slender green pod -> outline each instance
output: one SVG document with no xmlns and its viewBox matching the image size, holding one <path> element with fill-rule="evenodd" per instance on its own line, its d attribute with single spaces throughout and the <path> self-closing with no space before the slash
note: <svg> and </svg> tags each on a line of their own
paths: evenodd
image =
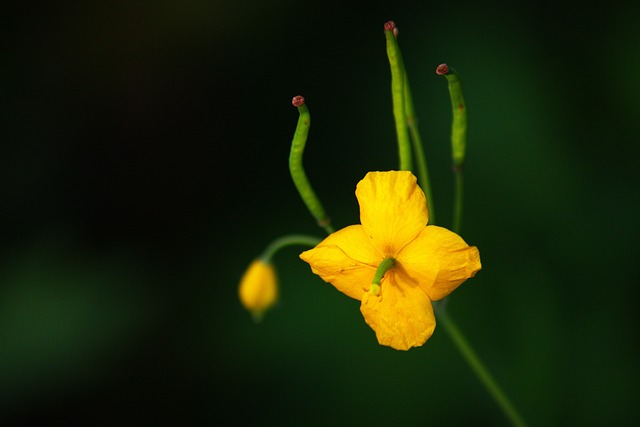
<svg viewBox="0 0 640 427">
<path fill-rule="evenodd" d="M 324 209 L 320 201 L 316 195 L 306 175 L 303 164 L 303 155 L 309 131 L 311 120 L 309 111 L 302 96 L 295 96 L 292 100 L 292 104 L 298 109 L 299 117 L 292 142 L 289 159 L 289 168 L 292 179 L 303 201 L 318 224 L 322 228 L 329 234 L 335 231 L 330 224 L 330 220 L 326 214 Z"/>
<path fill-rule="evenodd" d="M 444 76 L 447 79 L 452 109 L 451 141 L 453 164 L 453 169 L 455 176 L 455 193 L 452 230 L 457 233 L 461 232 L 463 212 L 464 186 L 464 166 L 466 154 L 467 112 L 466 104 L 464 99 L 462 87 L 462 82 L 458 74 L 446 64 L 442 63 L 436 68 L 436 74 Z"/>
<path fill-rule="evenodd" d="M 441 64 L 436 68 L 436 73 L 445 77 L 448 83 L 448 87 L 450 96 L 452 111 L 451 142 L 454 167 L 461 168 L 464 166 L 466 151 L 467 117 L 467 109 L 463 94 L 462 82 L 457 72 L 446 64 Z"/>
<path fill-rule="evenodd" d="M 401 53 L 396 39 L 397 29 L 394 21 L 389 21 L 384 24 L 386 43 L 386 49 L 391 71 L 391 86 L 393 110 L 398 143 L 399 160 L 400 162 L 399 169 L 412 171 L 412 153 L 406 119 L 404 96 L 405 72 Z"/>
</svg>

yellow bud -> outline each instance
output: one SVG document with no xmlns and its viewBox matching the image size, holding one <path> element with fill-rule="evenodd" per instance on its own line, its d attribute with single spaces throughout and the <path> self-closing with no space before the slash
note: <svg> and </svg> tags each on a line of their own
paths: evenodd
<svg viewBox="0 0 640 427">
<path fill-rule="evenodd" d="M 255 320 L 260 321 L 265 311 L 271 307 L 277 301 L 278 295 L 278 290 L 276 274 L 273 265 L 260 259 L 255 259 L 250 265 L 243 275 L 241 279 L 238 291 L 240 300 L 242 304 L 247 310 L 251 312 Z"/>
</svg>

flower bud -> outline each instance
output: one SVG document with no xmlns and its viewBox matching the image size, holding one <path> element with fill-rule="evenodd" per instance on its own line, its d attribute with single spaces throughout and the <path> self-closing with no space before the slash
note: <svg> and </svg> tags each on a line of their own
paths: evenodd
<svg viewBox="0 0 640 427">
<path fill-rule="evenodd" d="M 278 289 L 276 273 L 273 265 L 260 259 L 256 259 L 250 265 L 242 276 L 238 290 L 241 303 L 252 315 L 255 321 L 260 321 L 265 312 L 277 301 L 278 295 Z"/>
</svg>

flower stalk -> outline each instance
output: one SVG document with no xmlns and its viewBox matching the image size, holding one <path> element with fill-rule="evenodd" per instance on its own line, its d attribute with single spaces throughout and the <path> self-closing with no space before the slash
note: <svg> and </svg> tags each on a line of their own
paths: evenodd
<svg viewBox="0 0 640 427">
<path fill-rule="evenodd" d="M 297 245 L 313 247 L 320 243 L 322 239 L 315 236 L 299 234 L 290 234 L 275 239 L 268 245 L 260 256 L 260 259 L 266 262 L 271 262 L 271 260 L 277 251 L 289 246 Z"/>
<path fill-rule="evenodd" d="M 429 224 L 436 225 L 436 219 L 430 179 L 427 165 L 426 156 L 423 147 L 422 139 L 418 127 L 418 120 L 416 115 L 410 86 L 407 74 L 405 69 L 404 90 L 404 99 L 406 120 L 412 142 L 416 165 L 418 182 L 425 194 L 429 211 Z"/>
<path fill-rule="evenodd" d="M 463 212 L 464 178 L 464 166 L 466 155 L 466 144 L 467 122 L 466 103 L 463 95 L 462 82 L 458 74 L 444 62 L 437 67 L 436 74 L 443 76 L 447 79 L 452 111 L 451 140 L 454 180 L 454 204 L 452 229 L 456 234 L 461 232 Z M 446 298 L 434 305 L 435 311 L 456 346 L 464 358 L 506 416 L 515 427 L 526 427 L 525 423 L 515 407 L 487 369 L 451 317 L 446 311 Z"/>
<path fill-rule="evenodd" d="M 458 349 L 504 413 L 514 426 L 519 427 L 526 427 L 525 422 L 507 396 L 499 386 L 475 352 L 456 324 L 444 309 L 444 305 L 436 305 L 436 314 L 438 314 L 438 318 L 442 323 Z"/>
</svg>

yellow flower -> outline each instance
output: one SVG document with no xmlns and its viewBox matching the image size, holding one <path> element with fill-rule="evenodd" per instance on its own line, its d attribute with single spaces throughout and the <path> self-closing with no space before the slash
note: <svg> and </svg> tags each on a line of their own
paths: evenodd
<svg viewBox="0 0 640 427">
<path fill-rule="evenodd" d="M 243 275 L 238 289 L 240 301 L 245 308 L 250 311 L 256 321 L 260 320 L 265 312 L 277 301 L 278 295 L 278 290 L 276 274 L 273 265 L 260 259 L 256 259 L 250 265 Z"/>
<path fill-rule="evenodd" d="M 357 185 L 356 194 L 360 207 L 361 225 L 351 225 L 330 235 L 313 249 L 304 252 L 299 256 L 310 265 L 313 272 L 348 296 L 361 301 L 361 312 L 366 322 L 375 332 L 379 343 L 400 350 L 423 345 L 432 334 L 435 327 L 435 318 L 431 302 L 444 298 L 462 283 L 482 268 L 477 247 L 468 246 L 460 236 L 442 227 L 428 225 L 428 212 L 425 195 L 416 182 L 416 178 L 410 171 L 390 171 L 386 172 L 369 172 Z"/>
</svg>

